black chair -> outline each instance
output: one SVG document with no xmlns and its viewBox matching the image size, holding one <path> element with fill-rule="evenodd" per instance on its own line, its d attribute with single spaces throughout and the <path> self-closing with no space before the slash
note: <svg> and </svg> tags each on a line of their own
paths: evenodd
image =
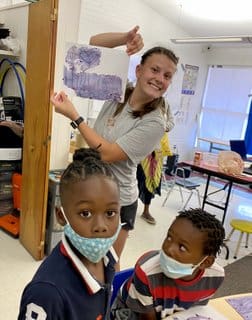
<svg viewBox="0 0 252 320">
<path fill-rule="evenodd" d="M 170 195 L 173 190 L 177 185 L 180 193 L 181 199 L 184 204 L 181 210 L 184 210 L 187 206 L 194 192 L 196 193 L 198 199 L 198 203 L 199 203 L 198 207 L 201 207 L 201 203 L 200 196 L 198 188 L 201 185 L 192 178 L 190 178 L 191 169 L 187 167 L 178 167 L 176 170 L 174 175 L 171 181 L 170 186 L 168 190 L 165 198 L 162 204 L 162 206 L 164 206 Z M 185 202 L 184 201 L 183 193 L 182 190 L 184 189 L 188 192 L 189 190 L 189 195 Z"/>
<path fill-rule="evenodd" d="M 247 159 L 247 151 L 245 143 L 245 140 L 231 140 L 229 141 L 230 143 L 230 147 L 231 151 L 233 151 L 237 153 L 241 156 L 242 159 L 246 161 Z"/>
</svg>

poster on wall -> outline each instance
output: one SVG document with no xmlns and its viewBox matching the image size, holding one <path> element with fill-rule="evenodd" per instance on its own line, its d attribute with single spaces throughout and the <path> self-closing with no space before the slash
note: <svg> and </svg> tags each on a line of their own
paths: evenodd
<svg viewBox="0 0 252 320">
<path fill-rule="evenodd" d="M 73 90 L 78 97 L 100 100 L 109 100 L 121 102 L 123 101 L 126 87 L 129 62 L 129 58 L 125 51 L 101 47 L 98 47 L 87 45 L 68 43 L 66 46 L 66 52 L 64 62 L 64 72 L 63 81 L 65 86 Z"/>
<path fill-rule="evenodd" d="M 185 125 L 188 123 L 189 117 L 189 113 L 191 101 L 191 97 L 187 95 L 181 95 L 180 104 L 180 108 L 178 111 L 176 118 L 176 124 Z"/>
<path fill-rule="evenodd" d="M 182 83 L 181 97 L 180 102 L 180 106 L 176 119 L 176 124 L 185 125 L 189 122 L 190 109 L 192 97 L 195 93 L 197 81 L 198 76 L 199 68 L 200 67 L 196 66 L 186 64 L 181 66 L 184 72 Z"/>
<path fill-rule="evenodd" d="M 199 68 L 200 67 L 196 66 L 186 64 L 184 67 L 184 74 L 182 86 L 182 94 L 189 95 L 194 95 L 195 93 Z"/>
</svg>

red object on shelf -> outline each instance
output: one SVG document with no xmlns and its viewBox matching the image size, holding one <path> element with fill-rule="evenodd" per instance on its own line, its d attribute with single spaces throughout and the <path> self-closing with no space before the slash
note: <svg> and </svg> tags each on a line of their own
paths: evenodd
<svg viewBox="0 0 252 320">
<path fill-rule="evenodd" d="M 9 234 L 16 238 L 19 238 L 20 222 L 19 214 L 21 206 L 21 187 L 22 175 L 19 173 L 13 173 L 12 178 L 13 201 L 14 212 L 12 213 L 7 214 L 1 217 L 0 218 L 0 228 L 1 228 Z"/>
<path fill-rule="evenodd" d="M 13 196 L 13 203 L 14 209 L 18 209 L 16 210 L 20 211 L 21 205 L 21 189 L 22 175 L 19 173 L 13 173 L 12 178 Z"/>
<path fill-rule="evenodd" d="M 8 214 L 1 217 L 0 218 L 0 228 L 1 228 L 5 231 L 11 235 L 16 238 L 19 236 L 19 230 L 20 224 L 19 217 L 13 214 Z"/>
</svg>

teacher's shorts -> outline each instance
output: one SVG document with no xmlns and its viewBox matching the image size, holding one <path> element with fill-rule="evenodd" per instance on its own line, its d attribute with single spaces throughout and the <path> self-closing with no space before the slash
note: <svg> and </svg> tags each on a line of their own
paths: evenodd
<svg viewBox="0 0 252 320">
<path fill-rule="evenodd" d="M 121 223 L 127 223 L 122 226 L 122 229 L 129 230 L 133 230 L 134 228 L 135 221 L 137 210 L 138 205 L 138 201 L 136 200 L 135 202 L 131 204 L 126 206 L 122 206 L 120 211 Z"/>
</svg>

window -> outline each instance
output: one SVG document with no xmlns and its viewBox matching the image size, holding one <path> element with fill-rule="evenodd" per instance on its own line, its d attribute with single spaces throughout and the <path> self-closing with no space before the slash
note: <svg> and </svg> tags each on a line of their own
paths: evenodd
<svg viewBox="0 0 252 320">
<path fill-rule="evenodd" d="M 247 125 L 249 109 L 249 94 L 252 89 L 252 68 L 214 66 L 209 67 L 207 80 L 203 99 L 201 115 L 200 137 L 212 138 L 229 141 L 231 139 L 243 139 Z"/>
</svg>

